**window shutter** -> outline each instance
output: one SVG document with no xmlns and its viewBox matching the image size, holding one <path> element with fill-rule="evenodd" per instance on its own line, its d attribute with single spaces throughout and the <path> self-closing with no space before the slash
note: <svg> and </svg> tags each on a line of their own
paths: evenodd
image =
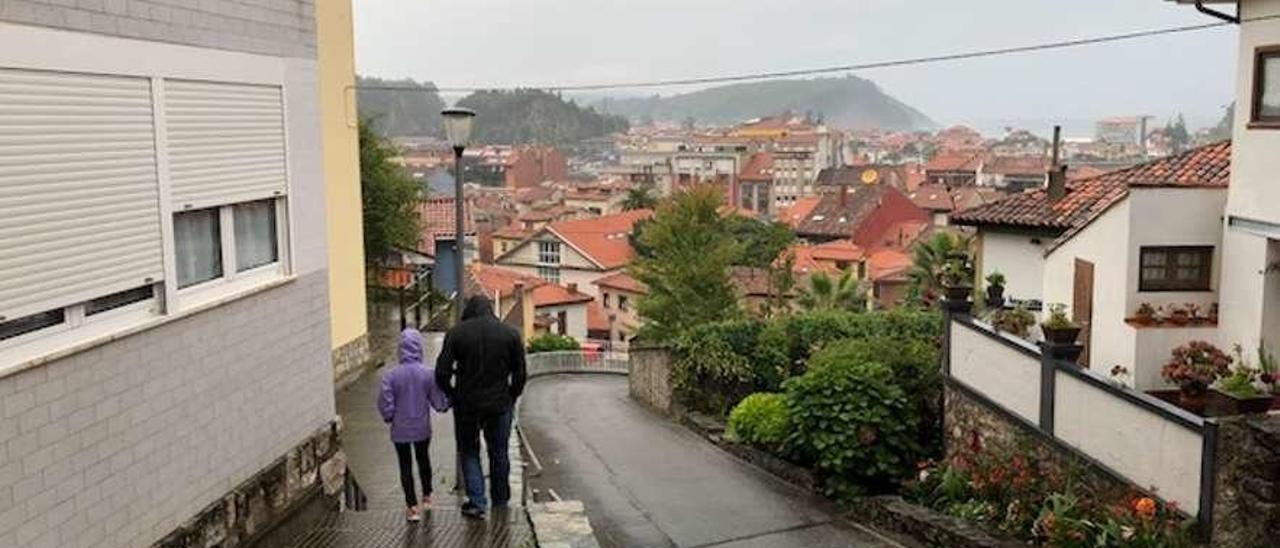
<svg viewBox="0 0 1280 548">
<path fill-rule="evenodd" d="M 221 205 L 283 195 L 286 187 L 284 123 L 281 87 L 274 86 L 166 80 L 164 98 L 172 203 L 175 211 Z"/>
<path fill-rule="evenodd" d="M 0 69 L 0 317 L 13 319 L 111 294 L 160 280 L 162 272 L 153 115 L 149 79 L 6 69 Z"/>
</svg>

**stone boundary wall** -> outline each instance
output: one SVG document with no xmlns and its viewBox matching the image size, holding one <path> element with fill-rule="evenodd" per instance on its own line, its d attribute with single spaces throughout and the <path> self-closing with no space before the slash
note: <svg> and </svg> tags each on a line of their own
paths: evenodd
<svg viewBox="0 0 1280 548">
<path fill-rule="evenodd" d="M 631 397 L 666 415 L 676 417 L 681 415 L 680 407 L 673 394 L 672 369 L 675 358 L 673 351 L 661 346 L 633 344 L 629 352 L 629 389 Z"/>
<path fill-rule="evenodd" d="M 250 545 L 278 525 L 297 509 L 309 504 L 318 496 L 326 504 L 336 508 L 340 503 L 347 468 L 345 455 L 341 448 L 341 422 L 335 421 L 318 430 L 299 445 L 207 507 L 152 546 L 156 548 L 203 548 L 211 546 L 230 548 Z"/>
<path fill-rule="evenodd" d="M 1214 516 L 1212 538 L 1214 546 L 1255 546 L 1274 545 L 1280 537 L 1280 415 L 1274 413 L 1266 416 L 1244 416 L 1219 419 L 1219 431 L 1215 481 Z"/>
<path fill-rule="evenodd" d="M 379 362 L 372 355 L 370 343 L 370 335 L 367 333 L 332 351 L 332 357 L 334 372 L 335 390 L 341 390 L 357 380 L 366 372 L 376 367 Z"/>
</svg>

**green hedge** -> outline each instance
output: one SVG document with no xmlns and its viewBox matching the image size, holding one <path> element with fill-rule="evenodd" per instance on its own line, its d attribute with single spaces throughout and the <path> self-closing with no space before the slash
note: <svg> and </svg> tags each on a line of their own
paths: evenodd
<svg viewBox="0 0 1280 548">
<path fill-rule="evenodd" d="M 533 353 L 563 351 L 573 351 L 580 350 L 580 344 L 574 339 L 570 337 L 551 333 L 531 337 L 528 343 L 528 353 Z"/>
<path fill-rule="evenodd" d="M 731 440 L 752 445 L 776 452 L 780 450 L 790 428 L 789 413 L 786 396 L 778 393 L 754 393 L 742 400 L 730 413 L 726 435 Z"/>
</svg>

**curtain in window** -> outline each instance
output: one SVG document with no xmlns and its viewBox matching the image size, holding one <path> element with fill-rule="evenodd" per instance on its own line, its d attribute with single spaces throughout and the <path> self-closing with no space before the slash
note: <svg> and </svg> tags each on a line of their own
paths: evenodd
<svg viewBox="0 0 1280 548">
<path fill-rule="evenodd" d="M 237 271 L 243 271 L 276 262 L 278 257 L 278 252 L 276 232 L 275 205 L 273 200 L 265 200 L 235 205 L 234 210 L 234 227 Z"/>
<path fill-rule="evenodd" d="M 178 287 L 181 288 L 222 277 L 222 262 L 219 211 L 215 208 L 174 214 L 174 230 Z"/>
</svg>

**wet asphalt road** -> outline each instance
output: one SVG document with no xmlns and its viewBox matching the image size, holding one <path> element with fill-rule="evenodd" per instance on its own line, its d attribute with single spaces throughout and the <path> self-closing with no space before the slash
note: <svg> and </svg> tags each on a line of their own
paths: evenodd
<svg viewBox="0 0 1280 548">
<path fill-rule="evenodd" d="M 529 479 L 534 488 L 553 489 L 564 499 L 584 501 L 598 541 L 606 547 L 777 547 L 896 546 L 864 530 L 834 520 L 831 506 L 718 449 L 694 433 L 651 412 L 629 398 L 625 376 L 558 375 L 531 380 L 521 404 L 521 424 L 545 470 L 540 477 Z"/>
</svg>

